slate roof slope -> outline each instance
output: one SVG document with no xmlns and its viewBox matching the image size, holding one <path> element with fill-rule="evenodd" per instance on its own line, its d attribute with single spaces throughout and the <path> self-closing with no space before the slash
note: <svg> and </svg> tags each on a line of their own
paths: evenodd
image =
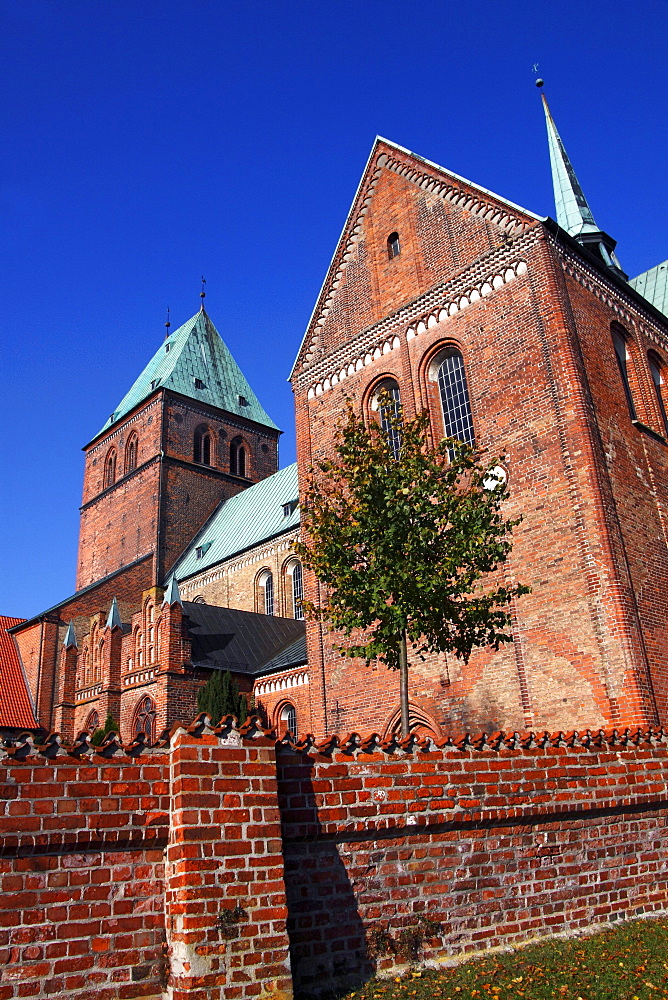
<svg viewBox="0 0 668 1000">
<path fill-rule="evenodd" d="M 222 502 L 209 521 L 198 534 L 173 568 L 173 574 L 180 581 L 232 556 L 291 529 L 299 526 L 297 463 L 293 464 Z M 283 507 L 287 504 L 291 505 L 290 513 L 285 516 Z M 203 549 L 202 557 L 197 557 L 197 548 Z"/>
<path fill-rule="evenodd" d="M 13 638 L 6 630 L 22 623 L 24 619 L 0 616 L 0 726 L 26 729 L 35 729 L 37 724 L 25 676 L 16 645 Z"/>
<path fill-rule="evenodd" d="M 108 429 L 158 388 L 167 388 L 202 402 L 276 430 L 277 426 L 266 413 L 206 312 L 202 310 L 170 335 L 158 349 L 146 367 L 116 408 L 99 433 Z M 203 388 L 196 388 L 196 378 L 202 383 Z M 240 397 L 246 400 L 245 404 L 239 402 Z"/>
<path fill-rule="evenodd" d="M 666 316 L 668 316 L 668 260 L 646 271 L 629 281 L 630 285 L 646 299 Z"/>
<path fill-rule="evenodd" d="M 258 676 L 278 670 L 306 664 L 305 622 L 295 620 L 184 601 L 183 608 L 188 621 L 189 633 L 192 643 L 192 658 L 194 665 L 211 669 L 228 670 Z"/>
</svg>

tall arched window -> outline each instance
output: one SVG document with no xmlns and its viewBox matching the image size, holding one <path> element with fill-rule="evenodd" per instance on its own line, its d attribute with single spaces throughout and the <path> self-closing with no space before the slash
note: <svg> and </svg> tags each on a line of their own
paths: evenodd
<svg viewBox="0 0 668 1000">
<path fill-rule="evenodd" d="M 263 613 L 267 615 L 274 615 L 275 611 L 274 586 L 273 575 L 267 568 L 260 573 L 257 579 L 258 590 L 257 601 L 257 608 L 259 613 Z"/>
<path fill-rule="evenodd" d="M 299 561 L 295 561 L 292 566 L 292 584 L 293 610 L 294 618 L 300 620 L 304 620 L 303 599 L 303 575 L 302 566 Z"/>
<path fill-rule="evenodd" d="M 140 700 L 135 710 L 133 724 L 133 736 L 144 732 L 147 742 L 153 743 L 155 740 L 156 705 L 150 696 L 144 696 Z"/>
<path fill-rule="evenodd" d="M 438 386 L 442 412 L 444 435 L 473 446 L 475 439 L 469 395 L 462 354 L 456 348 L 450 348 L 438 354 L 432 363 L 431 376 Z"/>
<path fill-rule="evenodd" d="M 649 352 L 648 359 L 655 390 L 658 404 L 662 419 L 662 432 L 668 438 L 668 418 L 665 403 L 663 396 L 663 387 L 665 383 L 664 374 L 664 367 L 659 356 L 653 352 Z"/>
<path fill-rule="evenodd" d="M 388 236 L 387 241 L 387 247 L 388 257 L 390 260 L 396 257 L 400 254 L 401 250 L 399 236 L 398 232 L 395 231 Z"/>
<path fill-rule="evenodd" d="M 281 729 L 284 727 L 291 736 L 296 737 L 297 733 L 297 729 L 296 708 L 290 703 L 286 703 L 283 707 L 280 714 Z"/>
<path fill-rule="evenodd" d="M 630 416 L 632 420 L 638 419 L 633 399 L 629 377 L 629 363 L 631 359 L 628 347 L 628 337 L 622 328 L 614 325 L 611 330 L 612 338 L 618 367 Z"/>
<path fill-rule="evenodd" d="M 230 444 L 230 473 L 242 477 L 246 478 L 246 450 L 241 437 L 235 437 Z"/>
<path fill-rule="evenodd" d="M 135 470 L 137 466 L 138 444 L 138 438 L 135 432 L 130 436 L 126 445 L 125 454 L 125 458 L 124 473 L 127 474 Z"/>
<path fill-rule="evenodd" d="M 193 454 L 195 462 L 208 466 L 212 466 L 212 436 L 209 428 L 205 425 L 201 425 L 195 430 Z"/>
<path fill-rule="evenodd" d="M 116 449 L 112 447 L 107 453 L 104 466 L 104 487 L 105 489 L 113 485 L 116 479 L 116 470 L 117 456 Z"/>
<path fill-rule="evenodd" d="M 372 402 L 372 409 L 378 411 L 381 426 L 387 437 L 388 443 L 395 459 L 399 459 L 401 444 L 401 433 L 396 421 L 401 419 L 401 403 L 399 386 L 395 380 L 387 378 L 383 380 L 376 388 Z"/>
</svg>

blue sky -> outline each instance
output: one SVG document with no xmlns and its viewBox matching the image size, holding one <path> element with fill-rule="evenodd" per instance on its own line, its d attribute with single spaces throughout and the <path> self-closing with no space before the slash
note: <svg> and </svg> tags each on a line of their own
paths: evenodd
<svg viewBox="0 0 668 1000">
<path fill-rule="evenodd" d="M 558 126 L 599 225 L 616 237 L 622 266 L 633 276 L 668 257 L 667 135 L 666 121 L 668 6 L 662 2 L 526 2 L 470 0 L 466 5 L 422 0 L 94 0 L 1 0 L 4 100 L 0 115 L 0 325 L 2 337 L 0 447 L 3 542 L 0 557 L 0 613 L 28 617 L 73 592 L 83 462 L 80 448 L 93 436 L 162 340 L 167 305 L 175 329 L 199 308 L 200 274 L 207 277 L 207 310 L 271 416 L 283 429 L 281 464 L 294 460 L 292 394 L 286 380 L 375 135 L 383 135 L 536 212 L 554 214 L 544 122 L 531 67 L 536 61 Z"/>
</svg>

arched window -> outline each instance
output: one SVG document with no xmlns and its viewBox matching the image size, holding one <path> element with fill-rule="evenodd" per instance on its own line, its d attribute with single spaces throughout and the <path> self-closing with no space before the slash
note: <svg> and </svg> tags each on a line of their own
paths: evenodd
<svg viewBox="0 0 668 1000">
<path fill-rule="evenodd" d="M 274 599 L 274 585 L 272 573 L 268 569 L 264 569 L 260 574 L 257 580 L 258 588 L 257 608 L 259 613 L 263 613 L 267 615 L 274 615 L 275 602 Z"/>
<path fill-rule="evenodd" d="M 125 451 L 125 460 L 124 473 L 127 474 L 135 470 L 137 466 L 138 444 L 138 436 L 134 433 L 132 433 L 128 440 Z"/>
<path fill-rule="evenodd" d="M 299 561 L 295 561 L 291 566 L 292 584 L 293 610 L 294 619 L 300 620 L 304 620 L 303 599 L 303 575 L 302 566 Z"/>
<path fill-rule="evenodd" d="M 432 363 L 430 374 L 432 378 L 438 385 L 442 414 L 444 435 L 473 446 L 475 442 L 475 437 L 468 389 L 462 354 L 455 347 L 439 353 Z"/>
<path fill-rule="evenodd" d="M 659 356 L 653 352 L 649 352 L 648 357 L 650 370 L 655 389 L 658 404 L 662 420 L 662 432 L 668 438 L 668 419 L 662 388 L 665 383 L 664 374 L 664 367 Z"/>
<path fill-rule="evenodd" d="M 208 466 L 212 466 L 212 436 L 209 429 L 206 425 L 200 425 L 196 430 L 194 436 L 194 444 L 193 453 L 195 462 Z"/>
<path fill-rule="evenodd" d="M 395 459 L 399 459 L 401 444 L 401 433 L 396 421 L 401 419 L 401 403 L 398 383 L 393 379 L 388 379 L 383 380 L 376 388 L 372 402 L 372 409 L 378 411 L 381 426 L 387 437 L 388 443 Z"/>
<path fill-rule="evenodd" d="M 116 449 L 112 447 L 107 453 L 104 466 L 104 487 L 105 489 L 113 485 L 116 480 L 116 468 L 117 456 Z"/>
<path fill-rule="evenodd" d="M 631 359 L 628 347 L 628 337 L 625 331 L 620 327 L 613 325 L 611 331 L 615 354 L 629 412 L 632 420 L 638 419 L 633 399 L 629 377 L 629 363 Z"/>
<path fill-rule="evenodd" d="M 99 716 L 98 711 L 94 710 L 90 712 L 85 724 L 84 729 L 90 733 L 92 733 L 99 728 Z"/>
<path fill-rule="evenodd" d="M 290 703 L 286 703 L 281 710 L 280 717 L 281 729 L 285 728 L 291 736 L 296 737 L 297 733 L 297 729 L 296 708 Z"/>
<path fill-rule="evenodd" d="M 387 239 L 387 247 L 388 257 L 390 260 L 396 257 L 400 254 L 401 250 L 399 236 L 398 232 L 395 231 L 390 234 Z"/>
<path fill-rule="evenodd" d="M 246 478 L 246 450 L 241 437 L 235 437 L 230 444 L 230 473 L 242 477 Z"/>
<path fill-rule="evenodd" d="M 137 735 L 142 732 L 145 733 L 147 742 L 151 743 L 155 741 L 155 732 L 156 708 L 155 704 L 150 696 L 144 696 L 139 702 L 135 710 L 133 725 L 133 735 Z"/>
</svg>

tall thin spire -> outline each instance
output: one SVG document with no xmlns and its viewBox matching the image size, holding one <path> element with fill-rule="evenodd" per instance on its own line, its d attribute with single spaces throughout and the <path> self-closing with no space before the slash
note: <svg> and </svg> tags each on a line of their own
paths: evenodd
<svg viewBox="0 0 668 1000">
<path fill-rule="evenodd" d="M 549 108 L 545 95 L 541 95 L 546 121 L 557 221 L 562 228 L 602 261 L 611 270 L 626 281 L 628 276 L 623 272 L 615 253 L 616 241 L 598 227 L 566 151 Z M 535 82 L 538 87 L 543 87 L 543 81 L 539 79 Z"/>
</svg>

